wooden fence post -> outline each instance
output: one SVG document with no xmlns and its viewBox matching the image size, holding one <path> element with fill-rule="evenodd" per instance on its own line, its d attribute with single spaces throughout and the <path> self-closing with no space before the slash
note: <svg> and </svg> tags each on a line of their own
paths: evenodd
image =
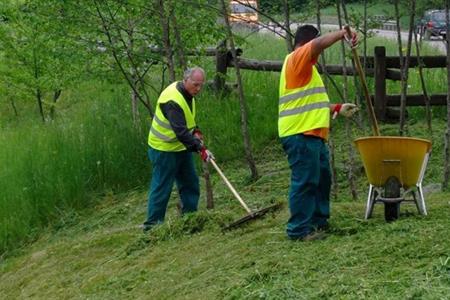
<svg viewBox="0 0 450 300">
<path fill-rule="evenodd" d="M 215 91 L 219 92 L 225 90 L 225 85 L 227 70 L 228 59 L 227 55 L 226 40 L 222 40 L 224 41 L 220 42 L 216 49 L 216 73 L 214 77 L 214 87 Z"/>
<path fill-rule="evenodd" d="M 375 113 L 378 119 L 382 121 L 385 120 L 386 114 L 386 51 L 385 47 L 381 46 L 377 46 L 374 50 L 374 68 L 375 86 L 374 103 Z"/>
</svg>

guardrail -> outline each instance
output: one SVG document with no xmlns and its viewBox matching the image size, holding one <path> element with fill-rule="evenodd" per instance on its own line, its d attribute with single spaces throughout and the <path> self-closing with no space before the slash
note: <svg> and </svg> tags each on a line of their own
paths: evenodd
<svg viewBox="0 0 450 300">
<path fill-rule="evenodd" d="M 381 29 L 386 30 L 397 30 L 397 25 L 395 21 L 386 21 L 382 23 L 381 28 Z"/>
</svg>

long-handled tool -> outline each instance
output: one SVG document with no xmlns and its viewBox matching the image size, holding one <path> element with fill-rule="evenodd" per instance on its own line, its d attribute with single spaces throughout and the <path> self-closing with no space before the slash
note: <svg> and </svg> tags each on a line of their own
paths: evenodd
<svg viewBox="0 0 450 300">
<path fill-rule="evenodd" d="M 352 48 L 353 59 L 362 84 L 367 107 L 369 112 L 370 119 L 372 124 L 373 134 L 376 136 L 380 136 L 380 133 L 377 121 L 372 103 L 370 97 L 366 79 L 365 75 L 362 68 L 358 53 L 356 48 Z M 347 31 L 347 35 L 351 38 L 352 34 L 351 33 L 350 27 L 349 25 L 345 25 L 345 30 Z"/>
<path fill-rule="evenodd" d="M 256 211 L 252 211 L 243 200 L 220 169 L 217 165 L 215 161 L 211 158 L 210 162 L 216 170 L 231 192 L 244 208 L 247 211 L 248 215 L 235 221 L 224 228 L 225 230 L 234 228 L 240 225 L 249 221 L 260 217 L 264 215 L 268 212 L 275 209 L 279 208 L 281 206 L 281 202 L 262 209 Z"/>
</svg>

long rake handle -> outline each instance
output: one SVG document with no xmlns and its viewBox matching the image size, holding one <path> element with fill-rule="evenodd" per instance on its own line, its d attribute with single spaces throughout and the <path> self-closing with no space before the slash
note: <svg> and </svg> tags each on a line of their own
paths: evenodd
<svg viewBox="0 0 450 300">
<path fill-rule="evenodd" d="M 363 87 L 364 94 L 368 109 L 372 125 L 373 133 L 376 136 L 380 136 L 379 126 L 378 125 L 373 106 L 370 97 L 365 75 L 362 68 L 358 53 L 356 49 L 357 48 L 352 48 L 353 59 Z M 345 25 L 345 30 L 347 31 L 347 35 L 351 38 L 351 32 L 350 27 L 349 25 Z"/>
<path fill-rule="evenodd" d="M 216 162 L 212 159 L 211 158 L 210 162 L 219 174 L 227 186 L 236 198 L 244 208 L 249 214 L 252 214 L 252 212 L 243 200 L 238 193 L 231 184 L 223 173 L 217 165 Z"/>
</svg>

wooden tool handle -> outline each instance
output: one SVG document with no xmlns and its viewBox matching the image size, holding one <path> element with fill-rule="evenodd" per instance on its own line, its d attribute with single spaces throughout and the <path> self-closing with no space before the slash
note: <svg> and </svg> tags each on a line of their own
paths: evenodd
<svg viewBox="0 0 450 300">
<path fill-rule="evenodd" d="M 373 106 L 370 97 L 365 75 L 362 68 L 358 53 L 356 49 L 357 48 L 352 48 L 353 59 L 362 84 L 367 107 L 369 112 L 369 116 L 371 121 L 374 136 L 380 136 L 379 126 L 378 125 Z M 346 30 L 347 34 L 350 39 L 352 38 L 352 34 L 349 25 L 345 25 L 344 28 Z"/>
<path fill-rule="evenodd" d="M 210 162 L 219 174 L 227 186 L 236 198 L 244 208 L 249 214 L 252 214 L 252 212 L 231 184 L 220 169 L 217 165 L 215 161 L 212 159 L 211 158 Z"/>
</svg>

